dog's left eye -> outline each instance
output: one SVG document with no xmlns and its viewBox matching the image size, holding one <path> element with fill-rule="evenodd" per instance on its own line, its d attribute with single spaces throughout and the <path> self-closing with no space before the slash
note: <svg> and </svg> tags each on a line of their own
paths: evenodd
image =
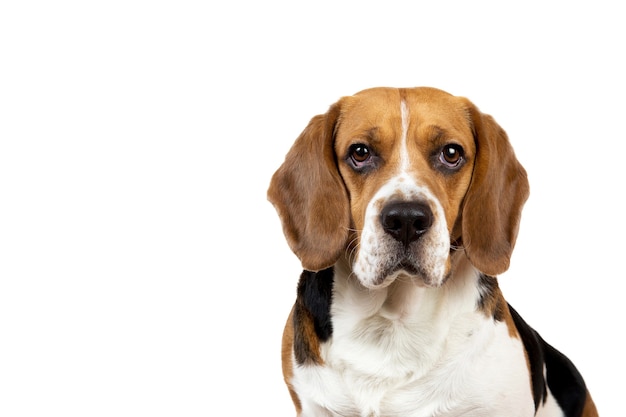
<svg viewBox="0 0 626 417">
<path fill-rule="evenodd" d="M 442 150 L 439 157 L 440 162 L 446 166 L 450 168 L 455 168 L 459 166 L 463 162 L 464 158 L 464 154 L 463 149 L 461 146 L 455 144 L 451 144 L 445 146 Z"/>
</svg>

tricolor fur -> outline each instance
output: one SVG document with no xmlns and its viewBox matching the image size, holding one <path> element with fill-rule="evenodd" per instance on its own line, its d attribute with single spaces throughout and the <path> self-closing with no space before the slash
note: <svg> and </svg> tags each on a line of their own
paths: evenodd
<svg viewBox="0 0 626 417">
<path fill-rule="evenodd" d="M 285 327 L 283 342 L 283 373 L 298 416 L 413 417 L 450 416 L 598 416 L 582 378 L 570 361 L 542 340 L 504 300 L 495 277 L 508 269 L 528 188 L 526 173 L 517 160 L 505 133 L 490 116 L 481 113 L 469 100 L 430 88 L 401 89 L 375 88 L 339 100 L 325 114 L 314 117 L 290 150 L 273 178 L 267 195 L 278 211 L 287 241 L 305 269 L 300 278 L 296 301 Z"/>
</svg>

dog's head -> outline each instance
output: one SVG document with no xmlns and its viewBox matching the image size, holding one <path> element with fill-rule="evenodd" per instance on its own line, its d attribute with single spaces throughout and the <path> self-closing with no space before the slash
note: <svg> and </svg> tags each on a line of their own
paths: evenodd
<svg viewBox="0 0 626 417">
<path fill-rule="evenodd" d="M 305 269 L 314 271 L 330 267 L 345 253 L 350 261 L 353 273 L 364 286 L 372 288 L 386 286 L 400 275 L 419 279 L 427 286 L 440 286 L 450 274 L 452 252 L 462 249 L 475 268 L 491 276 L 506 271 L 516 239 L 522 208 L 528 196 L 528 183 L 525 171 L 516 158 L 505 133 L 491 117 L 480 112 L 469 100 L 430 88 L 401 89 L 374 88 L 338 100 L 324 115 L 315 116 L 297 139 L 271 181 L 267 196 L 278 211 L 287 241 Z"/>
</svg>

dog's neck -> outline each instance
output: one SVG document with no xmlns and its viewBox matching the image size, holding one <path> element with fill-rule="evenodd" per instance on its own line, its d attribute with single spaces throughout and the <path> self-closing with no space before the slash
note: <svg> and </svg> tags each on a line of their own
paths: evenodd
<svg viewBox="0 0 626 417">
<path fill-rule="evenodd" d="M 361 285 L 351 272 L 347 259 L 340 260 L 335 266 L 332 311 L 333 328 L 332 361 L 350 363 L 354 366 L 367 366 L 359 370 L 365 375 L 374 375 L 393 378 L 410 373 L 413 379 L 427 372 L 436 364 L 450 338 L 462 338 L 480 326 L 476 312 L 480 293 L 478 284 L 480 275 L 464 256 L 455 256 L 451 277 L 440 287 L 427 287 L 418 280 L 399 276 L 390 286 L 372 290 Z M 352 361 L 359 355 L 363 357 L 371 356 L 372 360 Z"/>
</svg>

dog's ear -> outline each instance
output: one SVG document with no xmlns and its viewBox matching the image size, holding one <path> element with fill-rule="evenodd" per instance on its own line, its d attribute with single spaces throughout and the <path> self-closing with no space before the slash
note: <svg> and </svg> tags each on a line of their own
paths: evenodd
<svg viewBox="0 0 626 417">
<path fill-rule="evenodd" d="M 494 120 L 491 116 L 482 113 L 471 103 L 467 100 L 477 150 L 471 182 L 465 197 L 462 215 L 462 239 L 466 254 L 474 266 L 483 273 L 493 276 L 503 273 L 508 269 L 511 255 L 516 241 L 523 206 L 529 195 L 529 187 L 526 172 L 516 157 L 505 132 Z"/>
<path fill-rule="evenodd" d="M 347 241 L 350 221 L 348 195 L 338 169 L 334 149 L 334 131 L 340 112 L 340 103 L 335 103 L 326 114 L 314 116 L 288 152 L 284 162 L 272 177 L 268 192 L 268 199 L 275 207 L 281 220 L 284 234 L 290 247 L 300 260 L 304 269 L 312 271 L 319 271 L 334 264 L 344 249 Z"/>
</svg>

